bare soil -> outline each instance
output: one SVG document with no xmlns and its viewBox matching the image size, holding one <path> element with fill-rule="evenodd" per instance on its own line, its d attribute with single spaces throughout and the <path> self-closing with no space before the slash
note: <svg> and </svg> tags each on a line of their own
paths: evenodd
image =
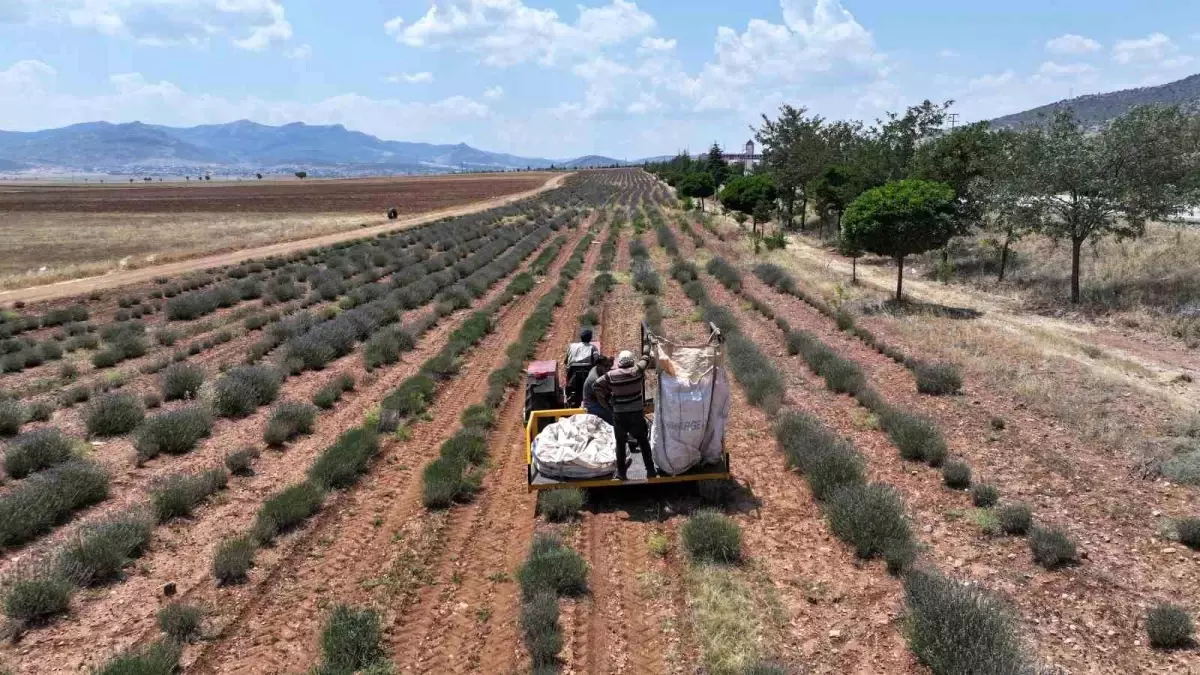
<svg viewBox="0 0 1200 675">
<path fill-rule="evenodd" d="M 11 268 L 0 268 L 0 286 L 22 287 L 0 292 L 0 306 L 21 301 L 31 303 L 86 295 L 102 290 L 147 283 L 157 277 L 166 277 L 373 236 L 453 216 L 478 212 L 523 199 L 559 186 L 570 174 L 530 174 L 518 179 L 503 175 L 486 177 L 425 179 L 405 179 L 404 188 L 415 195 L 401 213 L 414 215 L 388 221 L 384 211 L 392 205 L 353 209 L 362 214 L 334 222 L 331 228 L 317 224 L 317 231 L 333 232 L 313 237 L 311 224 L 274 232 L 270 243 L 253 238 L 265 220 L 278 219 L 295 212 L 285 204 L 267 214 L 244 208 L 236 211 L 237 197 L 222 197 L 224 190 L 242 190 L 240 186 L 105 188 L 98 193 L 135 193 L 141 190 L 165 190 L 178 198 L 206 205 L 209 201 L 237 212 L 240 223 L 230 227 L 225 220 L 181 223 L 182 215 L 176 215 L 151 228 L 150 237 L 124 228 L 109 228 L 107 237 L 81 232 L 90 222 L 85 213 L 60 218 L 50 209 L 42 219 L 17 214 L 6 217 L 0 229 L 0 252 Z M 391 189 L 392 181 L 318 181 L 304 184 L 280 183 L 252 187 L 265 198 L 275 199 L 273 190 L 284 190 L 283 202 L 290 200 L 286 190 L 313 188 L 319 199 L 312 203 L 309 219 L 326 220 L 338 212 L 338 199 L 360 199 L 363 189 L 376 200 L 381 189 Z M 36 206 L 42 192 L 68 188 L 37 188 L 30 192 L 0 192 L 0 204 L 7 193 L 11 209 L 27 202 Z M 48 218 L 59 224 L 54 236 L 47 237 Z M 124 205 L 122 198 L 111 198 L 102 204 Z M 174 209 L 165 212 L 179 214 L 192 212 Z M 204 237 L 190 236 L 199 230 Z M 247 239 L 260 245 L 247 246 Z"/>
</svg>

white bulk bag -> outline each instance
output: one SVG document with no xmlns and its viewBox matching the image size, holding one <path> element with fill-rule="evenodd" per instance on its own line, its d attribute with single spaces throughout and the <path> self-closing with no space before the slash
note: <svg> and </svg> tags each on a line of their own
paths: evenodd
<svg viewBox="0 0 1200 675">
<path fill-rule="evenodd" d="M 655 414 L 650 439 L 654 463 L 659 471 L 671 475 L 681 474 L 700 464 L 716 464 L 723 460 L 725 428 L 731 404 L 729 385 L 723 362 L 723 346 L 711 343 L 701 346 L 677 346 L 662 338 L 656 338 L 653 343 L 654 355 L 657 361 L 658 385 L 655 400 Z"/>
<path fill-rule="evenodd" d="M 589 414 L 580 414 L 560 419 L 549 425 L 536 436 L 532 445 L 533 464 L 538 474 L 552 478 L 592 478 L 612 475 L 616 468 L 616 446 L 613 428 L 599 417 Z"/>
</svg>

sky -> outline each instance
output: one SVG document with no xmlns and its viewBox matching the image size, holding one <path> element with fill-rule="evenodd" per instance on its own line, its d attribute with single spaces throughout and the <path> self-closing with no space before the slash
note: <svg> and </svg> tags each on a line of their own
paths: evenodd
<svg viewBox="0 0 1200 675">
<path fill-rule="evenodd" d="M 25 131 L 99 120 L 187 126 L 247 119 L 263 123 L 340 124 L 390 140 L 469 144 L 487 150 L 554 159 L 596 154 L 629 159 L 745 144 L 755 126 L 786 102 L 826 117 L 870 120 L 925 100 L 954 100 L 960 121 L 986 119 L 1077 95 L 1159 84 L 1200 72 L 1200 3 L 1195 0 L 1010 0 L 986 3 L 958 0 L 120 0 L 0 0 L 0 129 Z"/>
</svg>

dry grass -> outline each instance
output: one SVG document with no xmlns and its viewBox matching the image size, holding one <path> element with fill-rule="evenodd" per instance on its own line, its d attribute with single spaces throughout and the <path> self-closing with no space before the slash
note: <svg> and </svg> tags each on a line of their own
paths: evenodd
<svg viewBox="0 0 1200 675">
<path fill-rule="evenodd" d="M 1125 325 L 1152 328 L 1185 340 L 1191 347 L 1200 346 L 1200 270 L 1195 261 L 1200 258 L 1200 230 L 1194 226 L 1151 224 L 1142 239 L 1122 241 L 1109 238 L 1094 244 L 1085 244 L 1081 261 L 1082 311 Z M 1038 235 L 1029 235 L 1015 244 L 1004 283 L 996 282 L 999 249 L 994 236 L 981 235 L 957 241 L 951 248 L 955 280 L 984 290 L 1016 296 L 1026 308 L 1041 311 L 1066 309 L 1069 286 L 1070 244 Z M 924 256 L 921 266 L 926 276 L 935 274 L 940 252 Z"/>
<path fill-rule="evenodd" d="M 354 229 L 367 222 L 374 224 L 381 218 L 364 214 L 314 214 L 286 215 L 269 213 L 129 214 L 100 213 L 90 214 L 14 213 L 5 217 L 0 225 L 0 289 L 12 289 L 101 274 L 118 269 L 130 269 L 220 252 L 302 239 Z"/>
<path fill-rule="evenodd" d="M 693 622 L 702 653 L 701 657 L 707 672 L 719 675 L 743 673 L 763 657 L 763 609 L 757 605 L 752 589 L 738 570 L 719 565 L 699 564 L 689 570 L 687 580 Z"/>
</svg>

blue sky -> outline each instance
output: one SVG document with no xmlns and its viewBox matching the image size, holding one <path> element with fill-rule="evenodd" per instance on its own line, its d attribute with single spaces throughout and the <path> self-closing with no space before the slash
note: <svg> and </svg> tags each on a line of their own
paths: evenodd
<svg viewBox="0 0 1200 675">
<path fill-rule="evenodd" d="M 1164 83 L 1200 71 L 1200 4 L 1194 0 L 1010 0 L 993 3 L 935 0 L 432 0 L 0 0 L 0 129 L 30 130 L 98 119 L 184 125 L 251 119 L 265 123 L 338 123 L 388 139 L 467 143 L 490 150 L 556 158 L 595 153 L 631 158 L 744 142 L 761 114 L 787 102 L 829 117 L 873 118 L 924 99 L 954 99 L 962 120 L 989 118 L 1077 94 Z"/>
</svg>

